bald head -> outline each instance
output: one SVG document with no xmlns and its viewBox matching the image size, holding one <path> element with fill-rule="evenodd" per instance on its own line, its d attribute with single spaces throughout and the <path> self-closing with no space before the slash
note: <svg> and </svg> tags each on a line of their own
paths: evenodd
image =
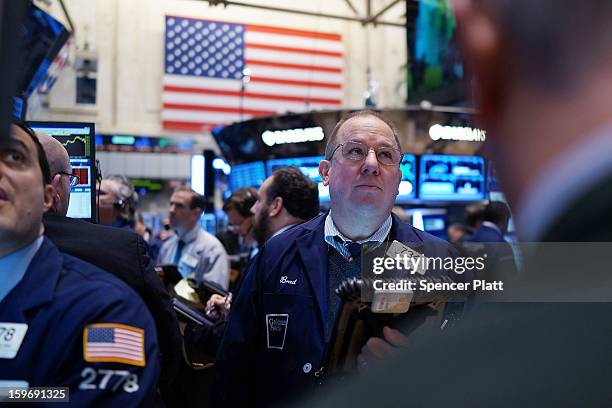
<svg viewBox="0 0 612 408">
<path fill-rule="evenodd" d="M 51 183 L 53 187 L 53 204 L 50 211 L 56 214 L 64 216 L 67 214 L 70 197 L 70 179 L 68 175 L 72 174 L 72 170 L 69 159 L 69 155 L 63 145 L 56 139 L 46 134 L 38 132 L 37 136 L 45 152 L 49 163 L 50 173 L 52 177 Z"/>
</svg>

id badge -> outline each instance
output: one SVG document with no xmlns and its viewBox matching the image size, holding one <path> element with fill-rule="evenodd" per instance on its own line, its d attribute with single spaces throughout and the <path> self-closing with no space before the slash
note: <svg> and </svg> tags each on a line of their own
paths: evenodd
<svg viewBox="0 0 612 408">
<path fill-rule="evenodd" d="M 289 314 L 266 314 L 267 340 L 267 345 L 268 349 L 277 349 L 282 350 L 284 346 L 289 318 Z"/>
<path fill-rule="evenodd" d="M 0 358 L 5 359 L 13 359 L 17 355 L 28 328 L 28 325 L 24 323 L 0 322 Z"/>
</svg>

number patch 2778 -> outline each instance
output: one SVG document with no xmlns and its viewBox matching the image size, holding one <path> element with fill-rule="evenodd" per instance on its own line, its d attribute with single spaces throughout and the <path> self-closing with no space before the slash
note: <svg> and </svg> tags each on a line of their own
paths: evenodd
<svg viewBox="0 0 612 408">
<path fill-rule="evenodd" d="M 138 391 L 139 387 L 138 380 L 138 375 L 126 370 L 119 370 L 97 369 L 86 367 L 81 372 L 82 381 L 79 385 L 79 390 L 101 390 L 110 389 L 113 393 L 121 389 L 126 392 L 131 393 Z"/>
</svg>

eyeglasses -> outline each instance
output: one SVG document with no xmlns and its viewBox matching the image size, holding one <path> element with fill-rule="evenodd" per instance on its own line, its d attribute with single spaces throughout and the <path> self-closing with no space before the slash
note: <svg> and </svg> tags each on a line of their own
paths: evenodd
<svg viewBox="0 0 612 408">
<path fill-rule="evenodd" d="M 76 186 L 79 182 L 79 177 L 70 173 L 60 171 L 58 174 L 68 176 L 70 181 L 70 185 L 72 186 Z"/>
<path fill-rule="evenodd" d="M 337 145 L 336 147 L 330 156 L 330 161 L 337 149 L 341 148 L 342 155 L 345 159 L 357 162 L 364 161 L 369 154 L 370 148 L 362 143 L 354 142 L 345 142 L 347 143 Z M 378 147 L 380 148 L 373 149 L 377 159 L 380 164 L 386 166 L 399 165 L 402 159 L 402 153 L 397 149 L 390 147 Z"/>
</svg>

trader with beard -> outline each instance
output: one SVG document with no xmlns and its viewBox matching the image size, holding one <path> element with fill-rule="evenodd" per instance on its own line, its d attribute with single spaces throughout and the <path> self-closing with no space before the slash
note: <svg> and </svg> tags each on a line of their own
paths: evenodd
<svg viewBox="0 0 612 408">
<path fill-rule="evenodd" d="M 278 169 L 261 184 L 258 193 L 258 199 L 251 209 L 253 216 L 253 231 L 260 248 L 264 246 L 265 242 L 281 233 L 318 215 L 319 209 L 318 189 L 316 184 L 295 167 L 284 167 Z M 201 326 L 189 322 L 185 328 L 184 341 L 186 356 L 191 363 L 204 362 L 217 351 L 225 328 L 225 321 L 231 304 L 226 298 L 215 294 L 208 301 L 207 306 L 215 308 L 217 312 L 224 320 L 213 328 Z M 236 294 L 241 287 L 237 286 Z"/>
</svg>

